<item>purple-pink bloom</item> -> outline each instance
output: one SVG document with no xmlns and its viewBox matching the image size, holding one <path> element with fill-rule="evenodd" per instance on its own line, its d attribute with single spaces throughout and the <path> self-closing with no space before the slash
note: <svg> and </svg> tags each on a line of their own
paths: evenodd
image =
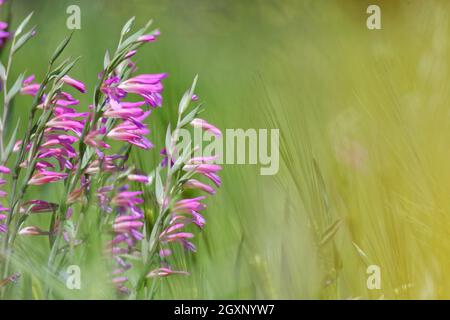
<svg viewBox="0 0 450 320">
<path fill-rule="evenodd" d="M 164 277 L 170 275 L 176 274 L 181 275 L 189 275 L 189 273 L 185 271 L 179 271 L 173 270 L 167 267 L 163 267 L 153 270 L 147 274 L 147 277 Z"/>
<path fill-rule="evenodd" d="M 161 106 L 162 102 L 162 98 L 161 94 L 163 90 L 163 86 L 161 80 L 165 78 L 167 74 L 164 73 L 160 74 L 144 74 L 122 81 L 117 77 L 112 77 L 108 79 L 103 83 L 102 90 L 112 100 L 119 100 L 125 97 L 127 93 L 132 93 L 140 95 L 144 99 L 146 103 L 153 107 Z"/>
<path fill-rule="evenodd" d="M 206 120 L 198 118 L 194 118 L 190 123 L 194 128 L 200 128 L 207 132 L 209 132 L 217 137 L 221 137 L 222 135 L 221 131 L 216 127 L 206 121 Z"/>
<path fill-rule="evenodd" d="M 66 179 L 68 175 L 67 173 L 61 173 L 43 170 L 40 170 L 42 171 L 38 171 L 29 181 L 28 184 L 31 185 L 43 185 L 49 183 L 55 182 Z"/>
<path fill-rule="evenodd" d="M 0 165 L 0 173 L 4 174 L 8 174 L 10 173 L 10 169 L 2 165 Z"/>
<path fill-rule="evenodd" d="M 208 173 L 215 173 L 223 169 L 222 168 L 220 165 L 212 164 L 188 164 L 183 167 L 183 170 L 187 171 L 191 171 L 203 174 Z"/>
<path fill-rule="evenodd" d="M 137 41 L 140 42 L 152 42 L 156 40 L 156 37 L 154 35 L 148 34 L 150 35 L 144 35 L 139 37 Z"/>
<path fill-rule="evenodd" d="M 132 50 L 130 51 L 126 54 L 124 58 L 126 59 L 130 58 L 136 54 L 137 52 L 137 50 Z"/>
<path fill-rule="evenodd" d="M 31 200 L 24 203 L 21 208 L 21 212 L 25 212 L 38 213 L 50 212 L 54 211 L 58 208 L 57 204 L 41 200 Z"/>
<path fill-rule="evenodd" d="M 195 179 L 191 179 L 186 182 L 185 182 L 183 186 L 186 188 L 191 189 L 198 189 L 206 192 L 210 194 L 215 194 L 215 192 L 216 192 L 214 188 Z"/>
<path fill-rule="evenodd" d="M 142 122 L 149 113 L 145 112 L 141 117 L 137 118 L 131 118 L 119 124 L 107 133 L 107 137 L 108 137 L 114 140 L 123 141 L 130 143 L 140 148 L 145 149 L 149 149 L 153 147 L 153 144 L 147 139 L 143 136 L 149 133 L 148 129 Z"/>
<path fill-rule="evenodd" d="M 144 175 L 135 174 L 131 174 L 127 177 L 129 181 L 133 181 L 142 183 L 147 184 L 150 182 L 150 178 L 148 176 Z"/>
<path fill-rule="evenodd" d="M 41 229 L 35 226 L 27 226 L 29 227 L 25 227 L 20 230 L 19 230 L 18 234 L 21 235 L 33 236 L 42 235 L 49 235 L 49 232 L 41 230 Z"/>
<path fill-rule="evenodd" d="M 63 76 L 65 77 L 62 77 L 61 81 L 70 86 L 71 86 L 82 93 L 84 93 L 86 92 L 85 85 L 80 81 L 74 79 L 67 75 Z"/>
<path fill-rule="evenodd" d="M 0 47 L 3 47 L 5 43 L 9 38 L 10 37 L 10 33 L 7 30 L 8 26 L 9 25 L 5 22 L 0 21 Z M 0 0 L 0 6 L 3 5 L 4 1 L 2 0 Z"/>
<path fill-rule="evenodd" d="M 156 29 L 153 33 L 140 36 L 137 40 L 137 42 L 153 42 L 157 39 L 155 38 L 160 35 L 160 30 L 158 29 Z"/>
<path fill-rule="evenodd" d="M 29 76 L 23 80 L 21 90 L 20 89 L 21 94 L 25 95 L 29 95 L 34 96 L 37 94 L 40 87 L 40 84 L 32 81 L 36 80 L 34 75 L 31 75 Z"/>
<path fill-rule="evenodd" d="M 160 155 L 163 156 L 163 160 L 161 162 L 161 166 L 163 167 L 167 166 L 168 162 L 168 156 L 166 148 L 163 148 L 162 150 L 161 148 Z M 174 161 L 175 160 L 171 159 L 171 163 L 170 166 L 172 167 L 174 165 Z"/>
<path fill-rule="evenodd" d="M 205 199 L 207 197 L 203 196 L 200 196 L 200 197 L 185 199 L 176 202 L 173 208 L 173 212 L 185 212 L 198 211 L 202 210 L 206 208 L 206 205 L 200 202 L 200 201 Z"/>
<path fill-rule="evenodd" d="M 186 164 L 183 168 L 183 170 L 188 171 L 199 173 L 201 174 L 212 181 L 219 188 L 221 184 L 221 180 L 217 173 L 219 171 L 223 169 L 220 165 L 204 163 L 197 163 L 195 164 Z M 187 163 L 192 163 L 199 162 L 201 161 L 192 161 L 193 159 Z M 197 160 L 201 160 L 201 158 L 197 158 Z"/>
</svg>

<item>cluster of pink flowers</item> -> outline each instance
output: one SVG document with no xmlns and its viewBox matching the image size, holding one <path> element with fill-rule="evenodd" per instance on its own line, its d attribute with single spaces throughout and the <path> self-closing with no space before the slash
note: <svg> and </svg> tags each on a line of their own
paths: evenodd
<svg viewBox="0 0 450 320">
<path fill-rule="evenodd" d="M 88 114 L 78 112 L 72 107 L 79 104 L 79 101 L 73 98 L 69 93 L 61 92 L 54 100 L 49 102 L 53 107 L 53 117 L 46 123 L 42 142 L 38 147 L 36 167 L 36 172 L 28 182 L 29 185 L 41 185 L 66 179 L 69 175 L 64 171 L 74 169 L 74 161 L 77 157 L 77 153 L 73 145 L 78 142 L 85 124 Z M 21 92 L 24 94 L 36 95 L 40 85 L 37 83 L 32 83 L 35 76 L 31 76 L 24 80 Z M 84 84 L 65 75 L 61 80 L 66 84 L 72 86 L 84 94 L 85 88 Z M 50 107 L 43 102 L 38 108 L 45 109 Z M 26 150 L 30 150 L 33 144 L 26 145 Z M 30 163 L 24 162 L 20 166 L 27 167 Z M 21 144 L 20 140 L 16 146 L 16 151 Z M 56 165 L 57 163 L 59 166 L 59 173 Z M 45 94 L 43 98 L 45 102 Z"/>
<path fill-rule="evenodd" d="M 117 214 L 113 226 L 114 238 L 110 241 L 109 246 L 114 259 L 118 266 L 113 272 L 113 282 L 117 287 L 119 291 L 126 293 L 129 289 L 123 284 L 128 281 L 128 277 L 121 275 L 131 267 L 131 264 L 127 263 L 120 255 L 129 254 L 133 254 L 133 250 L 136 242 L 142 240 L 144 237 L 140 230 L 144 224 L 143 220 L 144 216 L 143 212 L 139 205 L 143 203 L 143 199 L 140 197 L 142 193 L 141 191 L 129 191 L 129 185 L 125 185 L 118 189 L 117 193 L 112 199 L 111 203 L 116 206 Z"/>
<path fill-rule="evenodd" d="M 159 255 L 163 258 L 170 256 L 173 252 L 170 248 L 170 244 L 177 243 L 181 244 L 186 250 L 196 252 L 196 246 L 189 240 L 195 237 L 193 233 L 185 231 L 185 227 L 190 224 L 193 224 L 202 230 L 206 222 L 206 220 L 200 212 L 206 208 L 205 204 L 201 202 L 207 196 L 199 196 L 197 197 L 178 200 L 170 209 L 171 215 L 169 223 L 159 236 L 159 240 L 161 244 Z M 194 157 L 188 160 L 184 166 L 183 170 L 193 175 L 198 174 L 208 179 L 217 187 L 221 187 L 221 180 L 217 173 L 222 170 L 222 166 L 211 163 L 217 159 L 217 155 L 208 157 Z M 183 183 L 183 189 L 195 189 L 213 195 L 217 192 L 212 186 L 192 178 Z M 161 267 L 152 271 L 148 275 L 149 277 L 162 276 L 167 276 L 173 274 L 188 274 L 184 271 L 174 271 L 166 261 Z M 202 119 L 194 119 L 191 123 L 192 126 L 199 127 L 216 135 L 221 137 L 221 132 L 219 129 Z M 167 156 L 162 160 L 162 166 L 167 165 Z M 161 154 L 166 155 L 165 149 Z"/>
<path fill-rule="evenodd" d="M 33 74 L 21 82 L 20 94 L 34 96 L 33 112 L 40 114 L 38 120 L 32 118 L 24 138 L 14 142 L 12 150 L 18 159 L 13 180 L 26 177 L 21 185 L 21 194 L 17 199 L 13 192 L 8 209 L 0 204 L 0 233 L 8 233 L 11 220 L 17 234 L 23 236 L 49 236 L 52 247 L 49 265 L 54 261 L 54 255 L 85 242 L 77 239 L 81 219 L 71 219 L 78 214 L 79 218 L 91 203 L 89 199 L 97 199 L 102 231 L 107 227 L 109 239 L 105 246 L 106 257 L 111 258 L 114 266 L 111 272 L 111 281 L 120 293 L 127 293 L 129 278 L 127 272 L 132 266 L 129 256 L 141 257 L 142 241 L 148 241 L 149 252 L 164 263 L 155 269 L 155 259 L 150 259 L 142 278 L 187 273 L 186 271 L 174 271 L 166 261 L 172 254 L 172 244 L 181 244 L 187 251 L 197 251 L 192 239 L 195 235 L 184 228 L 192 224 L 202 229 L 206 222 L 201 212 L 207 207 L 203 202 L 206 196 L 182 199 L 183 189 L 194 189 L 212 195 L 216 192 L 214 187 L 199 180 L 204 178 L 219 188 L 221 181 L 217 173 L 223 168 L 215 164 L 216 157 L 189 157 L 177 166 L 177 179 L 169 169 L 165 180 L 164 200 L 158 202 L 156 221 L 148 221 L 144 212 L 144 194 L 142 190 L 151 186 L 161 169 L 168 164 L 172 170 L 176 160 L 163 151 L 164 159 L 153 172 L 147 175 L 127 163 L 132 146 L 148 151 L 153 145 L 146 136 L 150 133 L 146 120 L 153 110 L 162 106 L 163 80 L 167 77 L 166 73 L 130 75 L 138 69 L 131 59 L 143 43 L 155 41 L 159 33 L 158 29 L 152 33 L 140 35 L 123 47 L 119 46 L 114 59 L 107 63 L 99 76 L 101 80 L 94 93 L 94 103 L 88 107 L 86 112 L 78 111 L 80 102 L 65 89 L 75 90 L 82 94 L 86 92 L 85 84 L 67 75 L 70 68 L 63 63 L 67 70 L 62 67 L 52 75 L 47 74 L 42 83 L 36 82 Z M 22 198 L 29 186 L 43 186 L 64 181 L 65 198 L 57 204 L 40 199 L 26 200 Z M 195 118 L 198 111 L 181 125 L 180 120 L 186 108 L 180 109 L 178 126 L 190 125 L 220 136 L 220 130 L 203 119 Z M 42 230 L 38 227 L 24 223 L 30 213 L 53 213 L 50 230 Z M 0 164 L 0 187 L 7 183 L 3 176 L 11 172 L 6 166 Z M 7 212 L 21 214 L 26 219 L 8 219 Z M 2 32 L 7 26 L 0 23 L 0 42 L 10 35 Z M 188 101 L 198 100 L 192 89 Z M 183 173 L 190 177 L 182 181 L 176 181 Z M 60 237 L 66 241 L 62 247 L 58 241 Z M 0 190 L 0 198 L 6 197 L 6 192 Z M 145 226 L 153 229 L 144 231 Z M 155 185 L 155 199 L 158 191 Z M 157 205 L 151 201 L 148 205 Z M 73 227 L 69 233 L 68 226 Z M 21 170 L 27 173 L 21 175 Z"/>
</svg>

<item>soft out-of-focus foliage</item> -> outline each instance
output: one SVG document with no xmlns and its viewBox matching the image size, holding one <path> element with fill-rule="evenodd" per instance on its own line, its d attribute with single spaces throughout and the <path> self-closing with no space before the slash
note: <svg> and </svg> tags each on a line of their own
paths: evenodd
<svg viewBox="0 0 450 320">
<path fill-rule="evenodd" d="M 449 55 L 449 3 L 445 1 L 339 1 L 311 0 L 209 1 L 203 0 L 135 1 L 25 1 L 15 0 L 15 13 L 21 18 L 33 9 L 39 33 L 29 47 L 30 54 L 21 54 L 16 63 L 37 75 L 44 73 L 44 66 L 36 63 L 51 54 L 54 46 L 70 32 L 65 27 L 67 5 L 80 5 L 82 17 L 81 29 L 75 33 L 70 51 L 82 56 L 82 67 L 73 71 L 92 88 L 96 80 L 93 76 L 101 67 L 104 50 L 116 46 L 112 42 L 129 16 L 135 15 L 139 23 L 153 16 L 163 35 L 158 43 L 146 49 L 138 58 L 140 67 L 150 72 L 168 71 L 164 106 L 152 115 L 153 129 L 151 140 L 162 148 L 165 132 L 156 119 L 174 119 L 178 100 L 196 72 L 201 76 L 198 93 L 207 104 L 207 117 L 221 128 L 280 128 L 282 165 L 277 176 L 260 176 L 257 166 L 226 165 L 223 173 L 224 187 L 210 202 L 207 226 L 198 241 L 198 254 L 185 257 L 191 277 L 171 277 L 159 282 L 158 298 L 449 298 L 450 216 L 450 127 L 448 85 L 450 80 Z M 45 240 L 27 239 L 20 242 L 25 254 L 22 262 L 32 275 L 21 278 L 14 292 L 16 297 L 41 298 L 44 279 L 38 277 L 48 245 Z M 82 268 L 82 291 L 70 291 L 58 282 L 51 283 L 63 298 L 112 298 L 114 293 L 97 285 L 96 279 L 106 273 L 92 256 Z M 382 10 L 382 30 L 370 31 L 365 26 L 367 5 L 378 3 Z M 367 290 L 367 264 L 381 266 L 382 290 Z M 156 149 L 152 152 L 140 152 L 135 161 L 150 168 L 159 158 Z M 17 99 L 12 122 L 27 115 L 27 99 Z M 50 199 L 58 193 L 58 187 L 35 188 L 35 192 Z M 24 296 L 26 286 L 32 286 L 32 296 Z M 36 224 L 47 222 L 44 217 L 34 217 Z M 90 256 L 89 249 L 78 254 Z M 81 103 L 88 104 L 89 93 Z"/>
</svg>

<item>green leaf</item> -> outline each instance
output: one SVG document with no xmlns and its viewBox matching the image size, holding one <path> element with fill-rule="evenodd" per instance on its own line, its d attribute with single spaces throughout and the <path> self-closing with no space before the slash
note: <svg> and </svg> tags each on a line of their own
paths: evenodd
<svg viewBox="0 0 450 320">
<path fill-rule="evenodd" d="M 21 34 L 33 15 L 33 12 L 31 12 L 20 24 L 16 30 L 14 36 L 16 37 Z"/>
<path fill-rule="evenodd" d="M 144 31 L 148 29 L 152 24 L 153 23 L 153 19 L 150 19 L 146 24 L 144 27 Z"/>
<path fill-rule="evenodd" d="M 0 63 L 0 79 L 4 81 L 6 80 L 6 72 L 5 68 L 1 62 Z"/>
<path fill-rule="evenodd" d="M 364 263 L 368 266 L 371 265 L 370 259 L 369 258 L 365 252 L 354 242 L 352 242 L 352 243 L 356 250 L 359 255 Z"/>
<path fill-rule="evenodd" d="M 189 105 L 190 100 L 191 100 L 190 92 L 189 90 L 185 92 L 181 100 L 180 100 L 178 112 L 181 116 L 182 115 Z"/>
<path fill-rule="evenodd" d="M 191 95 L 191 98 L 194 93 L 198 79 L 198 75 L 197 74 L 194 78 L 193 82 L 190 89 L 190 97 Z"/>
<path fill-rule="evenodd" d="M 184 118 L 180 122 L 179 127 L 183 127 L 189 123 L 195 118 L 199 111 L 200 105 L 193 110 Z"/>
<path fill-rule="evenodd" d="M 164 197 L 164 190 L 160 174 L 159 170 L 157 170 L 155 176 L 155 193 L 158 204 L 161 206 L 163 205 Z"/>
<path fill-rule="evenodd" d="M 80 58 L 81 57 L 77 57 L 77 58 L 66 65 L 59 73 L 57 77 L 57 81 L 58 81 L 69 72 Z"/>
<path fill-rule="evenodd" d="M 16 126 L 12 134 L 9 142 L 2 157 L 2 162 L 5 162 L 8 158 L 12 151 L 16 142 L 16 139 L 18 130 L 20 123 L 20 118 L 17 122 Z"/>
<path fill-rule="evenodd" d="M 192 151 L 190 147 L 188 146 L 183 150 L 183 154 L 177 159 L 176 160 L 174 164 L 170 169 L 172 173 L 177 171 L 181 166 L 183 164 L 190 158 L 191 152 Z"/>
<path fill-rule="evenodd" d="M 32 28 L 32 29 L 27 32 L 27 33 L 20 37 L 18 41 L 16 42 L 12 48 L 12 52 L 15 53 L 31 38 L 34 36 L 35 31 L 35 27 Z"/>
<path fill-rule="evenodd" d="M 146 263 L 148 259 L 149 242 L 147 240 L 147 227 L 148 226 L 144 225 L 143 230 L 143 239 L 141 242 L 141 249 L 142 259 L 144 263 Z"/>
<path fill-rule="evenodd" d="M 70 59 L 68 58 L 67 58 L 62 62 L 55 68 L 49 73 L 48 78 L 50 79 L 58 75 L 63 68 L 69 63 Z"/>
<path fill-rule="evenodd" d="M 128 20 L 123 27 L 121 31 L 121 34 L 122 36 L 126 34 L 130 31 L 130 29 L 134 22 L 135 18 L 134 16 Z"/>
<path fill-rule="evenodd" d="M 169 124 L 167 128 L 165 142 L 165 146 L 167 154 L 167 155 L 171 156 L 172 152 L 172 138 L 171 125 Z"/>
<path fill-rule="evenodd" d="M 8 92 L 7 97 L 6 96 L 7 101 L 11 101 L 11 100 L 20 90 L 21 89 L 24 78 L 24 74 L 20 74 L 18 78 L 16 80 L 14 84 Z"/>
<path fill-rule="evenodd" d="M 332 224 L 331 224 L 323 234 L 321 238 L 320 245 L 321 246 L 325 245 L 327 242 L 331 240 L 338 230 L 343 220 L 339 219 Z"/>
<path fill-rule="evenodd" d="M 118 51 L 122 51 L 122 49 L 126 48 L 131 44 L 135 42 L 138 38 L 144 34 L 145 30 L 145 28 L 142 28 L 129 37 L 124 41 L 123 41 L 121 45 L 119 46 Z"/>
<path fill-rule="evenodd" d="M 105 53 L 104 60 L 104 64 L 103 62 L 104 68 L 106 70 L 110 63 L 110 55 L 108 49 Z"/>
<path fill-rule="evenodd" d="M 81 167 L 84 168 L 87 166 L 90 159 L 94 152 L 95 151 L 91 148 L 89 146 L 86 150 L 82 160 L 82 164 Z"/>
<path fill-rule="evenodd" d="M 52 64 L 57 60 L 60 55 L 64 50 L 69 43 L 72 37 L 73 33 L 73 31 L 69 36 L 64 39 L 58 46 L 54 52 L 50 60 L 50 64 Z"/>
<path fill-rule="evenodd" d="M 189 90 L 186 91 L 181 100 L 179 104 L 179 113 L 180 115 L 184 113 L 188 107 L 194 93 L 198 78 L 198 75 L 196 75 L 191 86 Z"/>
</svg>

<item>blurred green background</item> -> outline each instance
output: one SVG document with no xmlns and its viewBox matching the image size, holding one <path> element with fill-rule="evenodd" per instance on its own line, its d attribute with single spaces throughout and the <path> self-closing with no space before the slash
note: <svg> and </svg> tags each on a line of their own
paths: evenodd
<svg viewBox="0 0 450 320">
<path fill-rule="evenodd" d="M 136 25 L 141 25 L 151 18 L 162 33 L 157 42 L 147 46 L 136 58 L 140 72 L 169 72 L 165 81 L 164 106 L 151 115 L 152 139 L 156 146 L 151 152 L 139 152 L 140 161 L 150 169 L 158 159 L 167 122 L 174 119 L 180 97 L 189 86 L 195 74 L 200 74 L 197 93 L 206 104 L 205 117 L 220 128 L 280 128 L 280 172 L 273 176 L 259 176 L 259 165 L 224 165 L 222 190 L 208 201 L 207 228 L 195 238 L 199 251 L 186 257 L 186 268 L 192 276 L 166 278 L 156 298 L 209 299 L 255 299 L 449 298 L 450 221 L 449 82 L 449 1 L 280 0 L 165 0 L 28 1 L 14 0 L 13 12 L 15 25 L 31 11 L 35 12 L 32 22 L 38 26 L 38 34 L 17 57 L 14 67 L 15 76 L 24 70 L 42 77 L 48 59 L 58 42 L 71 32 L 66 28 L 66 8 L 73 3 L 81 7 L 81 30 L 76 31 L 67 53 L 82 57 L 72 75 L 85 81 L 90 90 L 82 99 L 82 106 L 89 104 L 106 49 L 115 48 L 122 25 L 132 16 L 136 16 Z M 368 4 L 379 4 L 382 12 L 382 30 L 367 30 Z M 368 290 L 366 267 L 373 263 L 381 269 L 382 288 L 378 290 Z M 28 112 L 29 98 L 17 99 L 14 109 L 14 121 Z M 82 298 L 102 297 L 94 292 L 79 292 Z M 53 190 L 41 189 L 35 191 L 50 197 Z"/>
</svg>

